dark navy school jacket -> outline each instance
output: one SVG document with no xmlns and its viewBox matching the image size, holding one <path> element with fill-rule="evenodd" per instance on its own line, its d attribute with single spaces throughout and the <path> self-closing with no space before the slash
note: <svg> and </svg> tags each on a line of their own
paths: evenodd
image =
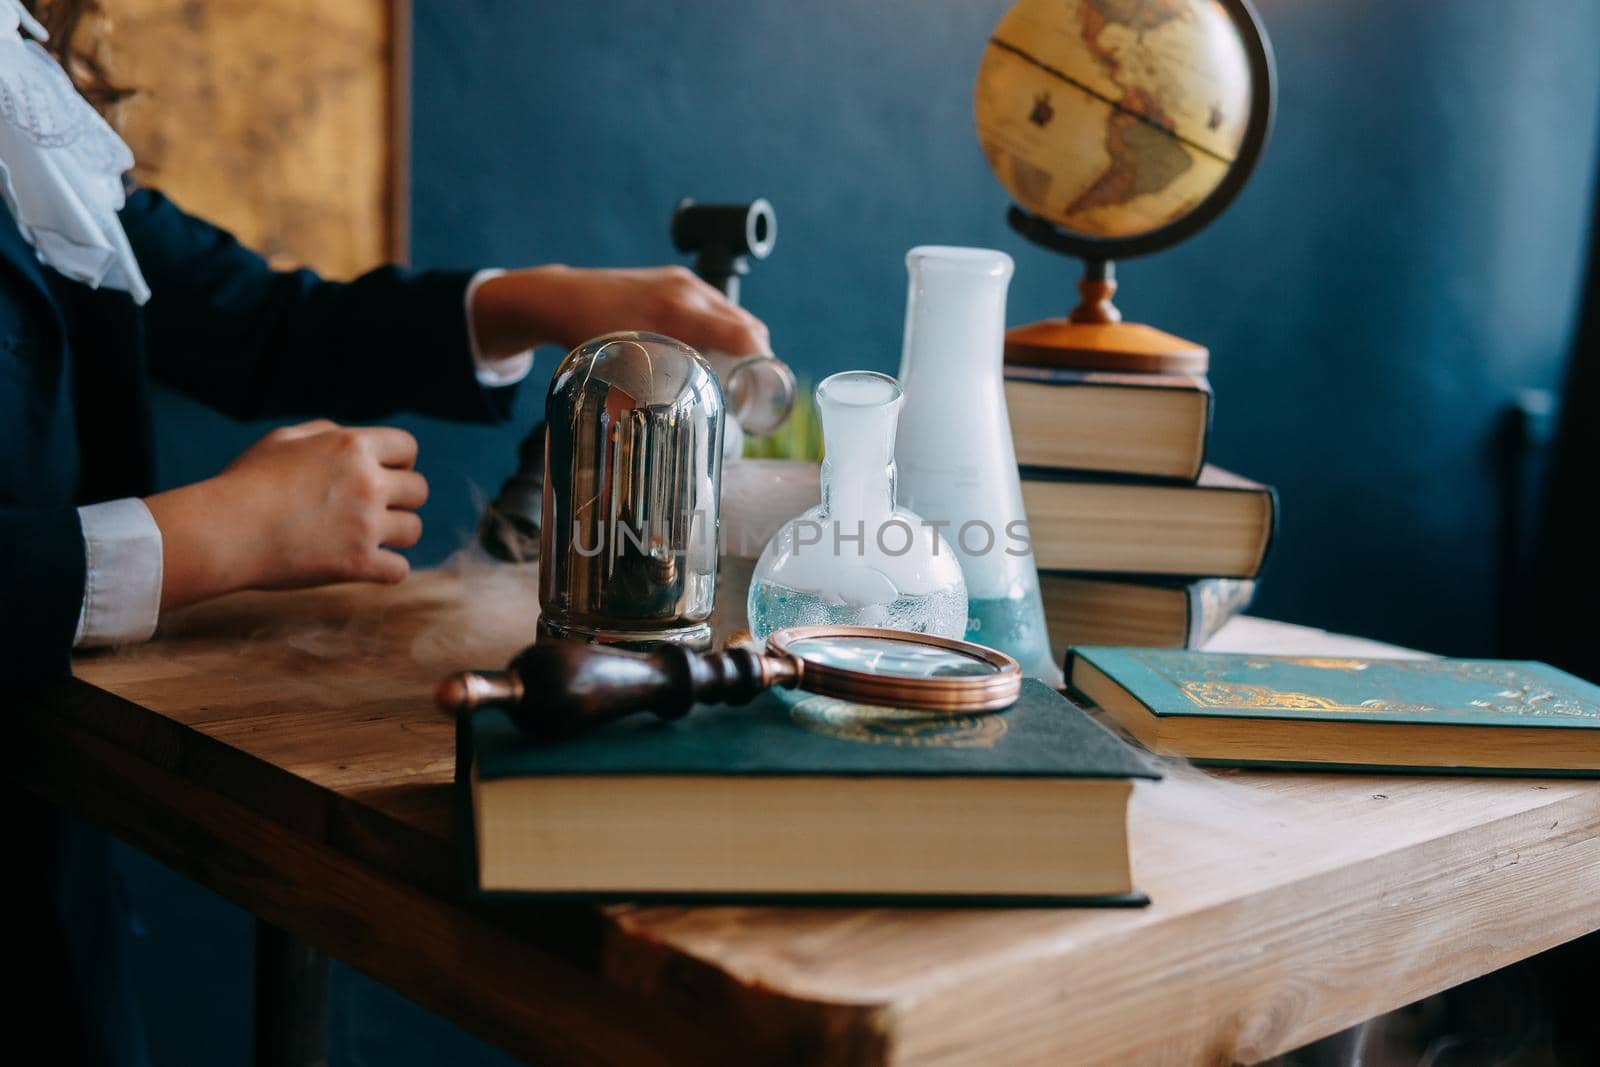
<svg viewBox="0 0 1600 1067">
<path fill-rule="evenodd" d="M 464 273 L 375 270 L 348 284 L 329 283 L 306 271 L 278 272 L 221 230 L 183 213 L 157 191 L 132 192 L 121 218 L 153 297 L 140 308 L 124 292 L 91 290 L 41 265 L 0 203 L 0 676 L 7 684 L 66 673 L 83 590 L 86 553 L 75 507 L 153 490 L 151 385 L 159 380 L 235 417 L 311 414 L 362 420 L 404 409 L 466 420 L 490 421 L 508 414 L 510 390 L 485 390 L 477 384 L 466 334 Z M 0 849 L 19 866 L 11 937 L 0 962 L 0 1035 L 18 1048 L 25 1033 L 48 1043 L 54 1063 L 149 1067 L 130 975 L 127 917 L 104 836 L 0 778 L 0 802 L 6 806 Z"/>
<path fill-rule="evenodd" d="M 157 191 L 133 191 L 120 217 L 153 295 L 142 308 L 121 291 L 93 290 L 41 265 L 0 203 L 0 678 L 66 673 L 86 575 L 84 547 L 76 506 L 153 491 L 151 384 L 158 380 L 236 418 L 300 415 L 362 420 L 405 410 L 464 420 L 490 421 L 507 415 L 510 390 L 485 390 L 474 377 L 463 304 L 469 274 L 380 268 L 348 283 L 327 282 L 308 271 L 277 272 L 222 230 L 184 213 Z"/>
</svg>

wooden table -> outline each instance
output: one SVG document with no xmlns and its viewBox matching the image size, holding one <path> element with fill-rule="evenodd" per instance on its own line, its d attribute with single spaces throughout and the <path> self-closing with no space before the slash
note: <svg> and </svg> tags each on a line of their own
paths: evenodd
<svg viewBox="0 0 1600 1067">
<path fill-rule="evenodd" d="M 465 900 L 451 817 L 452 726 L 430 707 L 430 684 L 451 668 L 497 665 L 532 635 L 536 608 L 531 570 L 487 566 L 419 574 L 397 589 L 341 588 L 305 594 L 236 596 L 172 620 L 163 639 L 138 649 L 80 658 L 75 678 L 25 700 L 18 711 L 30 784 L 253 912 L 511 1051 L 541 1063 L 1220 1064 L 1261 1060 L 1600 927 L 1600 782 L 1173 771 L 1163 783 L 1138 786 L 1131 822 L 1135 879 L 1155 903 L 1142 910 L 944 909 L 489 905 Z M 1219 636 L 1223 646 L 1344 652 L 1378 647 L 1279 624 L 1241 621 Z"/>
</svg>

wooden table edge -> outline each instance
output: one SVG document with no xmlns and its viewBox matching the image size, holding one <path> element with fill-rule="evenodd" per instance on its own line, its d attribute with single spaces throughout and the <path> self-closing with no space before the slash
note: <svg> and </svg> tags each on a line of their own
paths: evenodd
<svg viewBox="0 0 1600 1067">
<path fill-rule="evenodd" d="M 389 857 L 352 855 L 339 828 L 342 797 L 80 679 L 73 677 L 23 697 L 15 709 L 22 733 L 20 785 L 99 826 L 167 866 L 503 1049 L 537 1064 L 713 1064 L 823 1061 L 848 1065 L 886 1063 L 882 1004 L 821 1002 L 739 982 L 725 971 L 646 938 L 631 936 L 602 909 L 583 905 L 546 905 L 470 900 L 456 888 L 440 893 L 431 874 L 418 885 L 393 870 Z M 257 812 L 188 774 L 199 766 L 205 775 L 239 771 L 282 777 L 289 791 L 268 790 L 277 814 Z M 461 967 L 467 957 L 485 981 L 469 992 L 442 978 Z M 391 941 L 372 925 L 377 913 L 405 917 L 408 935 Z M 407 949 L 418 928 L 432 933 L 421 954 Z M 570 917 L 577 929 L 552 929 L 552 914 Z M 218 749 L 230 754 L 220 765 L 207 763 Z M 315 793 L 327 811 L 306 808 Z M 157 727 L 129 730 L 134 721 Z"/>
<path fill-rule="evenodd" d="M 1550 803 L 1352 863 L 1291 880 L 1249 898 L 1223 899 L 1165 921 L 1155 952 L 1140 928 L 1113 930 L 1091 939 L 1097 951 L 1004 960 L 884 1011 L 883 1026 L 893 1062 L 954 1066 L 981 1054 L 987 1062 L 1070 1062 L 1087 1067 L 1133 1063 L 1226 1064 L 1259 1062 L 1600 929 L 1600 903 L 1581 890 L 1584 876 L 1600 869 L 1600 796 L 1588 792 L 1557 794 Z M 1345 910 L 1347 919 L 1332 924 L 1345 933 L 1339 955 L 1371 969 L 1365 982 L 1316 965 L 1328 957 L 1298 932 L 1308 893 L 1327 911 Z M 1454 958 L 1450 968 L 1418 966 L 1438 938 L 1403 920 L 1445 909 L 1453 927 L 1477 930 L 1485 936 L 1445 938 L 1437 959 Z M 1169 1037 L 1153 1042 L 1155 1030 L 1097 1034 L 1099 1022 L 1119 1014 L 1146 1015 L 1157 1012 Z M 1206 934 L 1219 926 L 1250 932 L 1229 957 Z M 1115 982 L 1125 969 L 1146 969 L 1162 977 L 1159 997 L 1148 996 L 1155 983 L 1131 980 L 1119 991 Z M 1340 886 L 1382 879 L 1385 890 L 1375 902 L 1354 891 L 1341 903 Z M 1001 1034 L 1028 1052 L 1012 1060 L 992 1040 Z M 963 1042 L 962 1029 L 947 1022 L 965 1017 L 984 1038 Z M 1218 1018 L 1209 1007 L 1221 1001 L 1241 1006 L 1232 1018 Z M 1315 1025 L 1297 1016 L 1313 1000 L 1321 1007 Z M 1191 957 L 1227 961 L 1228 967 L 1198 969 Z M 1138 949 L 1139 959 L 1119 958 L 1118 945 Z M 1476 849 L 1461 849 L 1462 838 L 1484 838 Z M 1127 1011 L 1126 1002 L 1143 998 L 1145 1011 Z M 1516 910 L 1501 907 L 1508 896 L 1522 903 Z M 1472 893 L 1450 892 L 1470 879 Z M 1565 822 L 1563 833 L 1551 838 L 1550 829 Z"/>
<path fill-rule="evenodd" d="M 1043 1050 L 1084 1063 L 1086 1046 L 1120 1063 L 1133 1057 L 1183 1063 L 1263 1058 L 1429 992 L 1438 967 L 1383 986 L 1382 997 L 1349 995 L 1347 974 L 1310 979 L 1294 974 L 1295 946 L 1279 939 L 1275 957 L 1243 943 L 1220 954 L 1234 967 L 1221 977 L 1183 972 L 1182 938 L 1168 936 L 1146 962 L 1168 959 L 1186 981 L 1173 988 L 1181 1021 L 1166 1044 L 1153 1048 L 1148 1033 L 1098 1034 L 1094 1026 L 1125 1002 L 1075 997 L 1086 986 L 1101 992 L 1124 964 L 1095 953 L 997 956 L 956 983 L 888 984 L 867 996 L 816 996 L 802 980 L 786 986 L 636 922 L 636 908 L 500 906 L 464 899 L 452 843 L 83 680 L 73 679 L 21 700 L 19 719 L 38 759 L 23 758 L 33 788 L 99 821 L 174 868 L 513 1052 L 544 1062 L 699 1062 L 962 1063 L 979 1053 L 971 1034 L 982 1035 L 986 1062 L 1026 1062 Z M 1490 930 L 1507 898 L 1539 902 L 1511 919 L 1516 936 L 1460 939 L 1449 985 L 1600 926 L 1563 884 L 1600 867 L 1600 830 L 1593 791 L 1583 791 L 1396 850 L 1272 886 L 1261 898 L 1227 900 L 1174 917 L 1175 930 L 1212 925 L 1221 913 L 1241 931 L 1293 916 L 1285 901 L 1376 873 L 1390 880 L 1385 896 L 1353 910 L 1347 922 L 1366 937 L 1346 952 L 1383 963 L 1406 938 L 1386 902 L 1409 893 L 1412 911 L 1464 897 L 1463 923 Z M 433 934 L 420 956 L 374 927 L 366 898 L 374 894 Z M 483 972 L 485 988 L 470 995 L 442 978 L 466 959 Z M 1412 869 L 1431 852 L 1460 853 L 1461 864 L 1424 878 Z M 294 864 L 276 873 L 241 842 L 264 842 Z M 1304 1004 L 1330 996 L 1341 1006 L 1313 1026 L 1304 1021 Z M 1225 995 L 1241 1006 L 1232 1016 L 1198 1010 L 1199 998 Z M 1134 942 L 1139 930 L 1110 932 L 1101 943 Z M 495 989 L 508 976 L 523 993 L 513 997 Z M 1571 824 L 1551 839 L 1544 818 Z M 1261 899 L 1280 904 L 1280 913 L 1255 913 Z M 322 892 L 328 880 L 344 895 Z M 1061 1045 L 1063 1029 L 1078 1043 Z"/>
</svg>

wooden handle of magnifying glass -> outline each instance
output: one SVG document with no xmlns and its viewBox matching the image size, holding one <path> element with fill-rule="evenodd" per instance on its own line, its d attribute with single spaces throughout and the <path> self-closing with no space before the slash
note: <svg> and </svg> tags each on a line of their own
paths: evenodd
<svg viewBox="0 0 1600 1067">
<path fill-rule="evenodd" d="M 520 728 L 541 736 L 557 737 L 575 734 L 630 714 L 651 712 L 667 720 L 681 718 L 697 703 L 747 703 L 771 685 L 792 685 L 799 679 L 791 659 L 767 655 L 745 647 L 701 654 L 675 645 L 648 652 L 634 652 L 564 640 L 549 640 L 532 645 L 517 655 L 505 671 L 464 671 L 445 678 L 435 690 L 440 709 L 459 716 L 484 707 L 507 707 Z"/>
</svg>

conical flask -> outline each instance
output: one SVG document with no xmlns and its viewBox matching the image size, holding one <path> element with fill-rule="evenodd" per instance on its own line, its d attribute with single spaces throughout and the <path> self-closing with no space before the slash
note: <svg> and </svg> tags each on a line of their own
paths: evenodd
<svg viewBox="0 0 1600 1067">
<path fill-rule="evenodd" d="M 1016 460 L 1002 386 L 1005 299 L 1013 268 L 1011 257 L 996 250 L 922 245 L 907 253 L 909 285 L 903 352 L 899 378 L 907 400 L 898 428 L 899 501 L 929 522 L 939 522 L 962 564 L 968 595 L 967 640 L 999 649 L 1016 658 L 1028 674 L 1054 682 L 1060 679 L 1046 630 L 1037 571 L 1027 531 Z"/>
<path fill-rule="evenodd" d="M 827 377 L 815 390 L 826 450 L 821 472 L 822 502 L 784 524 L 767 544 L 754 570 L 747 601 L 748 626 L 758 641 L 783 628 L 810 625 L 849 625 L 896 629 L 957 638 L 964 632 L 968 613 L 962 569 L 949 544 L 918 516 L 896 505 L 896 424 L 903 393 L 893 378 L 875 372 L 849 371 Z"/>
</svg>

